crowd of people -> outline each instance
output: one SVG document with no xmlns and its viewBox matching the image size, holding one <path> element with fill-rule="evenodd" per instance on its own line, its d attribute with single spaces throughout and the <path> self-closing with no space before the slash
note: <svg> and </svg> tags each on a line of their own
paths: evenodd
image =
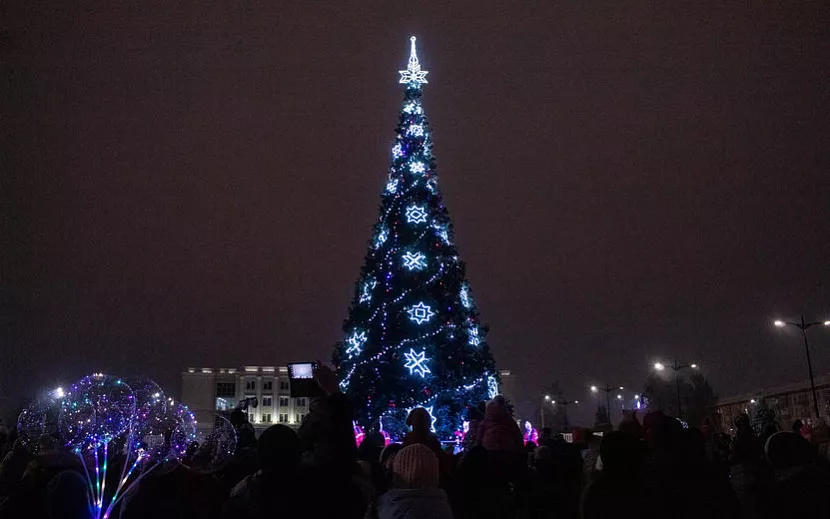
<svg viewBox="0 0 830 519">
<path fill-rule="evenodd" d="M 655 411 L 639 421 L 635 415 L 626 416 L 615 430 L 598 435 L 587 429 L 575 429 L 571 443 L 545 428 L 536 442 L 526 442 L 503 397 L 470 409 L 470 428 L 460 453 L 445 449 L 430 429 L 431 419 L 425 409 L 413 408 L 407 420 L 410 430 L 400 443 L 387 444 L 382 435 L 368 432 L 358 447 L 354 439 L 351 404 L 323 374 L 320 381 L 328 396 L 316 400 L 298 431 L 282 425 L 269 426 L 257 439 L 242 412 L 232 416 L 239 434 L 236 454 L 231 462 L 211 473 L 195 472 L 181 464 L 149 474 L 110 516 L 124 518 L 229 518 L 251 519 L 279 517 L 368 519 L 581 518 L 773 518 L 830 517 L 830 469 L 811 443 L 797 432 L 765 431 L 757 436 L 745 414 L 735 421 L 735 438 L 686 427 L 678 420 Z M 38 456 L 32 456 L 15 441 L 13 431 L 0 440 L 4 453 L 0 474 L 0 518 L 89 518 L 84 470 L 77 457 L 62 451 L 56 443 L 44 438 Z"/>
</svg>

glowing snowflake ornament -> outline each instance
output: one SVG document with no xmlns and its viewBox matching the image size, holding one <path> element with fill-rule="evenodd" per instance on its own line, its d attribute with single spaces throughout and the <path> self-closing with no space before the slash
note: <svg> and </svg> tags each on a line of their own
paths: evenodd
<svg viewBox="0 0 830 519">
<path fill-rule="evenodd" d="M 426 222 L 427 214 L 424 207 L 422 207 L 413 205 L 406 208 L 406 214 L 407 222 L 417 224 Z"/>
<path fill-rule="evenodd" d="M 471 298 L 470 298 L 467 285 L 466 284 L 461 287 L 460 293 L 460 298 L 461 302 L 464 307 L 469 309 L 471 306 Z"/>
<path fill-rule="evenodd" d="M 403 111 L 408 114 L 420 114 L 422 113 L 422 109 L 419 105 L 414 102 L 411 102 L 404 106 Z"/>
<path fill-rule="evenodd" d="M 359 300 L 361 304 L 371 301 L 371 294 L 378 282 L 372 278 L 364 282 Z"/>
<path fill-rule="evenodd" d="M 409 315 L 409 319 L 419 325 L 429 321 L 435 314 L 435 313 L 431 311 L 431 307 L 427 305 L 420 301 L 418 304 L 411 307 L 406 310 Z"/>
<path fill-rule="evenodd" d="M 421 270 L 426 267 L 425 257 L 422 253 L 418 252 L 414 253 L 410 252 L 407 252 L 401 256 L 404 261 L 404 267 L 410 270 Z"/>
<path fill-rule="evenodd" d="M 403 84 L 407 84 L 411 87 L 420 88 L 420 85 L 429 82 L 425 79 L 429 71 L 422 71 L 417 55 L 416 48 L 416 37 L 412 36 L 410 39 L 411 43 L 411 51 L 407 70 L 399 71 L 401 77 L 399 82 Z"/>
<path fill-rule="evenodd" d="M 487 378 L 488 390 L 488 394 L 491 399 L 498 395 L 498 384 L 494 375 L 489 375 Z"/>
<path fill-rule="evenodd" d="M 469 338 L 468 343 L 473 346 L 478 346 L 480 343 L 480 339 L 479 330 L 477 326 L 474 325 L 469 328 L 468 333 Z"/>
<path fill-rule="evenodd" d="M 358 333 L 357 329 L 353 333 L 351 337 L 346 341 L 350 346 L 346 351 L 350 358 L 357 354 L 361 353 L 363 344 L 366 342 L 367 338 L 365 332 L 362 331 Z"/>
<path fill-rule="evenodd" d="M 392 154 L 395 159 L 399 158 L 403 156 L 403 152 L 401 144 L 396 144 L 392 149 Z"/>
<path fill-rule="evenodd" d="M 407 130 L 407 134 L 414 136 L 419 137 L 424 135 L 424 129 L 422 125 L 411 125 Z"/>
<path fill-rule="evenodd" d="M 391 194 L 397 193 L 396 192 L 398 187 L 399 181 L 398 179 L 390 179 L 387 184 L 386 187 L 386 191 Z"/>
<path fill-rule="evenodd" d="M 378 233 L 375 239 L 374 245 L 376 249 L 380 248 L 386 241 L 388 237 L 388 230 L 383 226 Z"/>
<path fill-rule="evenodd" d="M 446 245 L 450 245 L 451 243 L 450 241 L 447 227 L 445 225 L 435 224 L 434 227 L 438 235 Z"/>
<path fill-rule="evenodd" d="M 424 174 L 425 172 L 425 165 L 421 162 L 413 162 L 410 166 L 410 171 L 414 174 Z"/>
<path fill-rule="evenodd" d="M 414 349 L 410 349 L 410 352 L 403 354 L 406 360 L 405 367 L 410 370 L 410 374 L 417 373 L 423 378 L 426 373 L 432 373 L 424 363 L 428 361 L 423 350 L 419 353 L 415 353 Z"/>
</svg>

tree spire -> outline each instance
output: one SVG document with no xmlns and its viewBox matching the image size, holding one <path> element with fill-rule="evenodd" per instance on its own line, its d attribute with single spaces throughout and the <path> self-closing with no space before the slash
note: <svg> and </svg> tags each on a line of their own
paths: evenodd
<svg viewBox="0 0 830 519">
<path fill-rule="evenodd" d="M 429 83 L 426 79 L 426 75 L 429 71 L 422 71 L 417 54 L 416 47 L 416 37 L 412 36 L 410 39 L 411 43 L 411 50 L 407 70 L 400 70 L 401 77 L 399 83 L 406 84 L 410 87 L 419 88 L 422 83 Z"/>
</svg>

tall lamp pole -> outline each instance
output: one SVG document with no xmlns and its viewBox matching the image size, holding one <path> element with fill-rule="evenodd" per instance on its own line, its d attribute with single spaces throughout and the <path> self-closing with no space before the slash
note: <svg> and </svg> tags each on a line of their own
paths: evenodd
<svg viewBox="0 0 830 519">
<path fill-rule="evenodd" d="M 590 387 L 591 393 L 597 393 L 601 391 L 605 393 L 606 405 L 606 409 L 609 425 L 611 425 L 612 421 L 611 413 L 610 400 L 610 395 L 612 391 L 624 390 L 624 386 L 613 386 L 606 384 L 606 387 L 600 387 L 593 385 Z"/>
<path fill-rule="evenodd" d="M 817 325 L 822 325 L 830 327 L 830 320 L 822 322 L 818 321 L 806 323 L 803 315 L 801 315 L 800 322 L 792 322 L 779 320 L 773 321 L 776 327 L 782 328 L 788 325 L 797 327 L 801 330 L 804 344 L 807 361 L 810 380 L 814 411 L 816 420 L 820 419 L 819 410 L 812 366 L 809 345 L 806 330 L 811 327 Z"/>
<path fill-rule="evenodd" d="M 694 363 L 686 364 L 680 364 L 675 360 L 672 364 L 667 366 L 660 362 L 654 363 L 654 369 L 658 371 L 664 371 L 666 367 L 670 368 L 674 371 L 676 387 L 676 392 L 678 411 L 678 418 L 682 418 L 682 411 L 681 394 L 679 380 L 679 373 L 681 370 L 689 368 L 694 369 L 698 369 L 698 365 Z"/>
<path fill-rule="evenodd" d="M 551 400 L 550 395 L 545 395 L 540 408 L 540 414 L 541 428 L 544 429 L 545 427 L 545 402 L 547 402 Z"/>
</svg>

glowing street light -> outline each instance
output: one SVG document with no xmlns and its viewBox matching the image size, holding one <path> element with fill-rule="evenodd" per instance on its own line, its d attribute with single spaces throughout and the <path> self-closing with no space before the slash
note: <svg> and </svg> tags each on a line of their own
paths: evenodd
<svg viewBox="0 0 830 519">
<path fill-rule="evenodd" d="M 806 322 L 802 314 L 799 322 L 775 320 L 773 324 L 777 327 L 782 328 L 788 325 L 794 326 L 800 329 L 802 333 L 809 372 L 815 417 L 818 421 L 820 417 L 815 386 L 809 346 L 806 330 L 813 326 L 819 325 L 830 326 L 830 320 L 809 322 Z"/>
<path fill-rule="evenodd" d="M 684 369 L 688 368 L 695 369 L 699 368 L 698 364 L 694 363 L 684 364 L 680 364 L 676 361 L 673 361 L 671 365 L 666 365 L 660 362 L 656 362 L 654 365 L 654 370 L 663 372 L 667 367 L 672 369 L 675 374 L 676 390 L 677 394 L 678 418 L 680 418 L 682 414 L 682 409 L 680 389 L 679 378 L 679 372 Z"/>
<path fill-rule="evenodd" d="M 51 393 L 50 391 L 50 395 L 54 398 L 60 399 L 64 397 L 65 393 L 62 387 L 56 387 Z"/>
<path fill-rule="evenodd" d="M 595 394 L 601 391 L 605 393 L 606 401 L 606 409 L 609 425 L 611 424 L 611 414 L 610 397 L 611 391 L 616 391 L 618 388 L 621 392 L 625 388 L 621 385 L 617 386 L 613 386 L 607 383 L 604 387 L 599 387 L 595 385 L 590 385 L 590 391 Z"/>
</svg>

